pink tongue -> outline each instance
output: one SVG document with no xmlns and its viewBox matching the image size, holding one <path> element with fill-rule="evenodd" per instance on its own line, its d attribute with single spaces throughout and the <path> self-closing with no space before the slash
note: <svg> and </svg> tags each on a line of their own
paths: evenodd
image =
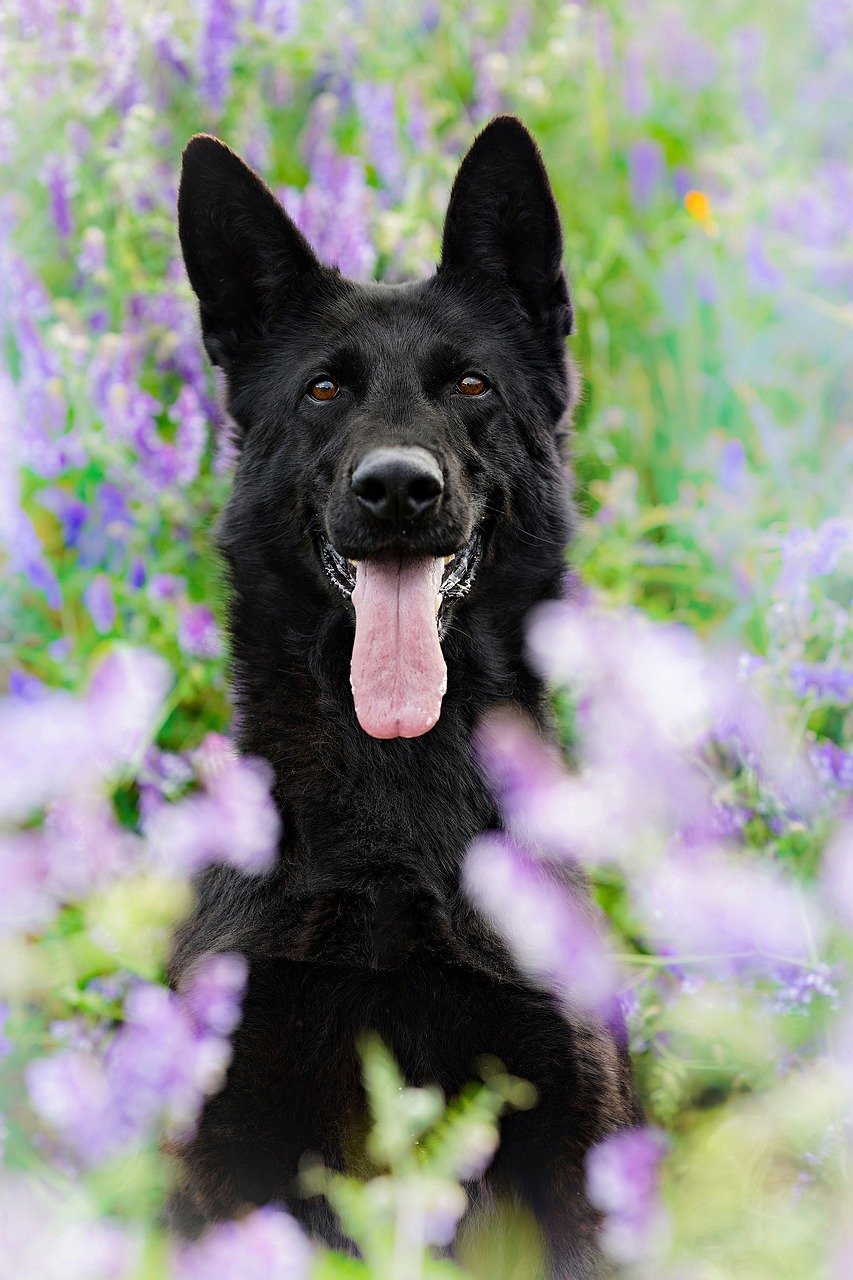
<svg viewBox="0 0 853 1280">
<path fill-rule="evenodd" d="M 351 667 L 351 681 L 357 718 L 365 732 L 377 738 L 416 737 L 429 731 L 437 722 L 446 685 L 446 668 L 439 641 L 435 605 L 443 571 L 442 558 L 396 556 L 381 560 L 366 560 L 358 563 L 352 598 L 356 613 L 356 630 Z"/>
</svg>

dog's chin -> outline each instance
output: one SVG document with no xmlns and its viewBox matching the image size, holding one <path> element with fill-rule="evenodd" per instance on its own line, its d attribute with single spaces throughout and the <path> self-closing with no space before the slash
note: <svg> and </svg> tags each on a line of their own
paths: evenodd
<svg viewBox="0 0 853 1280">
<path fill-rule="evenodd" d="M 357 560 L 346 557 L 325 536 L 320 539 L 320 556 L 331 581 L 353 610 L 355 626 L 350 678 L 356 717 L 362 729 L 372 737 L 382 739 L 420 737 L 438 722 L 447 682 L 447 670 L 441 644 L 453 603 L 471 590 L 483 553 L 483 536 L 478 529 L 453 555 L 441 556 L 395 550 Z"/>
</svg>

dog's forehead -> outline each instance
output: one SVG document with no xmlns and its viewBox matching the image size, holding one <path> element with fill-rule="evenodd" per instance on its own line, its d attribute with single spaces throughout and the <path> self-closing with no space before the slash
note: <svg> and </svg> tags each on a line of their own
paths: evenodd
<svg viewBox="0 0 853 1280">
<path fill-rule="evenodd" d="M 427 280 L 394 284 L 379 283 L 349 284 L 345 294 L 330 316 L 331 327 L 338 342 L 372 352 L 375 358 L 404 359 L 421 364 L 467 358 L 488 339 L 488 333 L 476 320 L 476 312 L 464 298 L 450 294 L 435 276 Z"/>
</svg>

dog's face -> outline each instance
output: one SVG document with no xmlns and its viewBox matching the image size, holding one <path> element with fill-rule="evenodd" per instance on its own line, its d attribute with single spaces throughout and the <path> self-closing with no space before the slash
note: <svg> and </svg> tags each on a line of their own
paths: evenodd
<svg viewBox="0 0 853 1280">
<path fill-rule="evenodd" d="M 225 145 L 207 136 L 195 137 L 185 151 L 179 201 L 180 238 L 190 280 L 198 297 L 205 348 L 226 375 L 229 409 L 241 432 L 241 455 L 223 535 L 226 552 L 253 540 L 268 572 L 300 583 L 313 602 L 320 590 L 326 607 L 355 615 L 351 681 L 358 718 L 364 731 L 378 738 L 417 736 L 433 727 L 439 715 L 447 675 L 442 644 L 457 602 L 473 590 L 482 565 L 530 561 L 531 519 L 559 549 L 565 540 L 564 497 L 555 433 L 571 396 L 563 342 L 572 324 L 556 207 L 538 150 L 519 121 L 500 117 L 479 136 L 459 170 L 446 217 L 440 268 L 431 280 L 403 285 L 358 284 L 323 266 L 270 191 Z"/>
</svg>

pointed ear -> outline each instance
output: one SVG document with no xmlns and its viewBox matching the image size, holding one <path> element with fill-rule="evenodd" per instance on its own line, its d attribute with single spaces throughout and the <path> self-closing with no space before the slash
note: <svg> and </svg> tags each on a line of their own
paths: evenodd
<svg viewBox="0 0 853 1280">
<path fill-rule="evenodd" d="M 572 330 L 572 312 L 568 288 L 562 266 L 562 237 L 558 211 L 541 155 L 531 135 L 518 119 L 506 115 L 494 119 L 477 137 L 461 165 L 452 190 L 444 228 L 440 271 L 482 272 L 506 283 L 534 322 L 561 340 Z"/>
<path fill-rule="evenodd" d="M 188 276 L 199 302 L 204 344 L 213 363 L 227 366 L 242 339 L 261 326 L 274 301 L 304 278 L 323 271 L 308 243 L 264 182 L 228 146 L 209 135 L 193 136 L 184 152 L 178 199 L 179 236 Z"/>
</svg>

